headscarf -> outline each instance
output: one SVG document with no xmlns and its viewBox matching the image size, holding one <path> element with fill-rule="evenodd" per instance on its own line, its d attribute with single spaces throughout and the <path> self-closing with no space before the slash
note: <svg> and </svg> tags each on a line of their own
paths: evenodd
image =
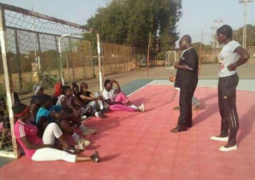
<svg viewBox="0 0 255 180">
<path fill-rule="evenodd" d="M 62 84 L 60 83 L 56 83 L 54 87 L 55 91 L 54 96 L 58 97 L 59 96 L 61 95 L 61 90 Z"/>
</svg>

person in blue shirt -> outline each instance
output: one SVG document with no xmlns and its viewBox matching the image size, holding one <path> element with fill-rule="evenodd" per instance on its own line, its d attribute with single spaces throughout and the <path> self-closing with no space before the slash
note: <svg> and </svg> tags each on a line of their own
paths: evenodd
<svg viewBox="0 0 255 180">
<path fill-rule="evenodd" d="M 82 124 L 74 114 L 69 114 L 63 111 L 62 112 L 62 107 L 60 106 L 53 105 L 51 98 L 51 96 L 44 94 L 38 97 L 39 104 L 40 102 L 41 107 L 38 111 L 37 115 L 36 116 L 36 124 L 38 124 L 38 123 L 42 117 L 46 117 L 49 122 L 53 122 L 57 123 L 63 132 L 72 136 L 75 141 L 79 144 L 87 146 L 91 143 L 89 141 L 81 137 L 75 132 L 74 131 L 70 123 L 71 122 L 77 126 L 83 133 L 85 135 L 93 134 L 96 133 L 96 130 L 90 129 Z"/>
</svg>

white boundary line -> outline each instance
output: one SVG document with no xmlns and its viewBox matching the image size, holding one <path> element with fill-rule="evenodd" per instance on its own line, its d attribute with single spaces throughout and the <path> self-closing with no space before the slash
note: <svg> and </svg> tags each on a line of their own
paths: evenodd
<svg viewBox="0 0 255 180">
<path fill-rule="evenodd" d="M 250 89 L 244 88 L 242 87 L 242 83 L 244 83 L 242 79 L 240 80 L 239 81 L 239 85 L 237 86 L 237 90 L 240 91 L 255 92 L 255 89 Z M 158 81 L 168 81 L 166 80 L 161 79 L 157 80 L 158 79 L 151 81 L 148 85 L 166 86 L 174 86 L 174 83 L 168 84 L 152 84 Z M 219 88 L 216 86 L 218 86 L 218 82 L 215 83 L 215 85 L 209 85 L 203 84 L 199 84 L 199 81 L 197 87 L 204 88 L 210 88 L 215 89 Z M 201 80 L 204 81 L 206 80 Z M 253 81 L 255 80 L 250 80 Z"/>
</svg>

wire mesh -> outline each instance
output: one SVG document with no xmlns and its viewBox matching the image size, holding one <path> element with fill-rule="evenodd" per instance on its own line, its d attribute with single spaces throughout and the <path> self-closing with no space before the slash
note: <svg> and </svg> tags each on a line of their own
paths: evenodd
<svg viewBox="0 0 255 180">
<path fill-rule="evenodd" d="M 11 92 L 15 91 L 26 96 L 31 96 L 32 88 L 34 84 L 42 84 L 45 89 L 52 88 L 55 83 L 60 80 L 61 68 L 67 81 L 78 81 L 95 77 L 94 76 L 94 69 L 92 61 L 91 43 L 84 40 L 83 35 L 86 33 L 92 33 L 83 26 L 52 17 L 9 5 L 4 4 L 0 4 L 3 12 L 2 16 L 4 24 L 3 25 L 6 30 L 7 43 L 7 59 L 10 76 L 10 80 Z M 13 138 L 11 136 L 9 116 L 5 100 L 6 98 L 4 73 L 3 70 L 2 51 L 1 50 L 0 63 L 0 152 L 13 152 L 14 150 L 12 142 Z M 59 46 L 60 37 L 64 35 L 67 36 L 61 40 L 60 47 Z M 60 61 L 63 63 L 62 69 L 60 66 Z M 60 49 L 62 49 L 61 54 L 61 60 L 60 57 Z"/>
</svg>

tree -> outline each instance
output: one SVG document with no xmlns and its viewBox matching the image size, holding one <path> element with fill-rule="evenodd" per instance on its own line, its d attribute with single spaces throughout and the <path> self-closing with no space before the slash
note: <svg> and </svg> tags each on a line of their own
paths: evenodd
<svg viewBox="0 0 255 180">
<path fill-rule="evenodd" d="M 247 46 L 255 46 L 255 25 L 252 25 L 248 24 L 247 27 Z M 243 38 L 243 27 L 240 28 L 236 30 L 235 30 L 233 35 L 235 40 L 242 44 Z"/>
<path fill-rule="evenodd" d="M 154 39 L 159 39 L 166 47 L 170 45 L 174 46 L 175 41 L 178 39 L 177 24 L 181 16 L 181 0 L 113 0 L 105 7 L 99 8 L 96 14 L 88 20 L 86 26 L 95 29 L 100 33 L 102 41 L 115 42 L 123 44 L 130 44 L 134 45 L 140 41 L 148 42 L 149 37 L 149 33 L 151 33 Z"/>
</svg>

